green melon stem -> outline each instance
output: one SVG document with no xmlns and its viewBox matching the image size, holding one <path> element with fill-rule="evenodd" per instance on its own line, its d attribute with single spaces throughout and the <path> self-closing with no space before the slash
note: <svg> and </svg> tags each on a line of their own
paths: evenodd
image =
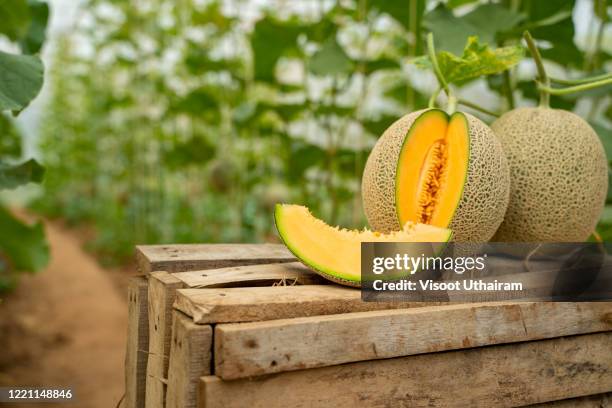
<svg viewBox="0 0 612 408">
<path fill-rule="evenodd" d="M 538 86 L 540 94 L 540 99 L 539 106 L 545 108 L 550 107 L 550 93 L 547 91 L 550 87 L 550 81 L 547 75 L 543 62 L 541 55 L 533 38 L 529 32 L 525 31 L 523 35 L 531 54 L 537 69 L 538 73 L 538 82 L 544 86 L 542 87 Z"/>
<path fill-rule="evenodd" d="M 458 100 L 454 95 L 450 94 L 448 97 L 446 111 L 448 115 L 452 115 L 456 110 L 458 102 Z"/>
<path fill-rule="evenodd" d="M 608 85 L 612 84 L 612 77 L 611 77 L 597 81 L 568 87 L 564 88 L 554 88 L 540 84 L 538 85 L 538 89 L 552 95 L 565 95 L 578 92 L 585 91 Z"/>
<path fill-rule="evenodd" d="M 598 81 L 607 79 L 612 77 L 612 72 L 590 77 L 571 79 L 564 79 L 551 77 L 549 78 L 552 83 L 563 85 L 576 85 L 585 84 Z"/>
<path fill-rule="evenodd" d="M 452 114 L 455 110 L 457 101 L 452 92 L 440 68 L 437 58 L 434 41 L 433 33 L 430 32 L 427 36 L 427 45 L 428 55 L 432 65 L 434 73 L 438 81 L 440 88 L 444 91 L 448 98 L 447 111 L 448 114 Z"/>
<path fill-rule="evenodd" d="M 436 102 L 439 95 L 442 90 L 442 88 L 438 88 L 431 96 L 428 103 L 428 107 L 432 109 L 436 107 Z"/>
<path fill-rule="evenodd" d="M 462 105 L 473 109 L 491 116 L 495 117 L 499 117 L 500 115 L 499 113 L 491 111 L 476 104 L 472 102 L 462 99 L 458 99 L 457 101 L 459 105 Z"/>
</svg>

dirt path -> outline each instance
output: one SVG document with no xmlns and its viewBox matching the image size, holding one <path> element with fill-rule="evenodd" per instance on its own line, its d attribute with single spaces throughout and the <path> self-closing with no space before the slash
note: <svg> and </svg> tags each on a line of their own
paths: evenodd
<svg viewBox="0 0 612 408">
<path fill-rule="evenodd" d="M 47 235 L 51 245 L 52 259 L 48 268 L 37 275 L 24 277 L 17 290 L 0 304 L 0 379 L 0 385 L 57 386 L 73 387 L 77 397 L 77 403 L 61 406 L 73 406 L 99 408 L 114 407 L 123 394 L 123 369 L 127 316 L 127 305 L 106 271 L 99 267 L 93 258 L 82 250 L 75 236 L 56 224 L 47 224 Z M 17 407 L 26 408 L 25 403 Z"/>
</svg>

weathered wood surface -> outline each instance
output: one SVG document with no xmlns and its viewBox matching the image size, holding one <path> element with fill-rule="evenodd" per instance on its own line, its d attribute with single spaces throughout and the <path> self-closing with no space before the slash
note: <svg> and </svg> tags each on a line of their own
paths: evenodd
<svg viewBox="0 0 612 408">
<path fill-rule="evenodd" d="M 143 408 L 145 404 L 146 370 L 148 355 L 147 356 L 149 338 L 147 309 L 148 285 L 147 280 L 143 277 L 133 277 L 128 280 L 127 290 L 128 296 L 128 330 L 126 347 L 125 366 L 125 408 Z"/>
<path fill-rule="evenodd" d="M 199 406 L 203 408 L 264 407 L 416 407 L 512 407 L 608 392 L 612 389 L 612 332 L 606 332 L 545 340 L 435 353 L 288 372 L 247 379 L 225 381 L 215 376 L 202 377 L 200 385 Z"/>
<path fill-rule="evenodd" d="M 555 401 L 525 406 L 527 408 L 607 408 L 612 407 L 612 393 L 605 393 L 607 394 L 602 394 Z"/>
<path fill-rule="evenodd" d="M 330 284 L 325 279 L 316 274 L 299 262 L 292 262 L 288 263 L 283 263 L 239 266 L 198 271 L 194 271 L 175 273 L 173 275 L 184 283 L 186 288 L 208 288 L 242 286 L 271 286 L 274 284 L 278 284 L 290 286 L 297 284 L 305 285 L 308 284 Z"/>
<path fill-rule="evenodd" d="M 612 330 L 612 303 L 570 303 L 536 302 L 505 303 L 461 304 L 321 316 L 248 323 L 220 324 L 215 327 L 215 374 L 224 379 L 234 379 L 301 369 L 335 365 L 352 362 L 405 356 L 424 353 L 542 339 Z"/>
<path fill-rule="evenodd" d="M 211 289 L 184 289 L 178 290 L 174 307 L 193 318 L 195 323 L 203 324 L 216 323 L 261 321 L 278 319 L 346 313 L 364 311 L 426 306 L 431 303 L 417 302 L 390 303 L 386 302 L 362 302 L 360 290 L 333 285 L 305 285 L 301 286 L 287 286 Z"/>
<path fill-rule="evenodd" d="M 282 283 L 286 284 L 320 282 L 320 277 L 299 264 L 295 263 L 255 265 L 189 272 L 170 273 L 159 271 L 150 273 L 151 280 L 149 310 L 151 344 L 147 374 L 147 401 L 158 403 L 164 400 L 166 386 L 164 382 L 168 375 L 168 362 L 170 355 L 170 341 L 172 330 L 171 319 L 172 305 L 176 296 L 176 290 L 194 285 L 198 287 L 236 285 L 248 285 L 265 284 L 270 285 Z"/>
<path fill-rule="evenodd" d="M 136 247 L 136 257 L 139 269 L 144 273 L 161 270 L 171 273 L 193 270 L 200 270 L 252 264 L 260 264 L 282 262 L 293 262 L 297 259 L 282 244 L 182 244 L 178 245 L 144 245 Z"/>
<path fill-rule="evenodd" d="M 149 328 L 149 353 L 147 367 L 146 390 L 146 407 L 164 407 L 171 336 L 172 308 L 177 289 L 183 286 L 182 282 L 166 272 L 154 272 L 149 275 L 148 304 Z"/>
<path fill-rule="evenodd" d="M 213 332 L 210 325 L 196 325 L 186 316 L 176 310 L 173 314 L 172 337 L 169 363 L 166 408 L 192 408 L 196 407 L 197 390 L 200 377 L 211 374 Z"/>
</svg>

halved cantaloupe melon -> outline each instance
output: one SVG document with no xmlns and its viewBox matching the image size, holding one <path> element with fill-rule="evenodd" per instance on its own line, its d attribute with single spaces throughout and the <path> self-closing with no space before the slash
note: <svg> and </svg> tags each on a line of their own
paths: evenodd
<svg viewBox="0 0 612 408">
<path fill-rule="evenodd" d="M 306 207 L 298 205 L 277 204 L 275 211 L 275 222 L 280 236 L 290 251 L 294 254 L 306 265 L 325 278 L 342 284 L 357 287 L 361 285 L 361 242 L 447 242 L 451 239 L 452 233 L 449 229 L 422 224 L 408 222 L 402 230 L 384 234 L 367 230 L 359 231 L 342 229 L 330 226 L 324 222 L 314 217 Z"/>
<path fill-rule="evenodd" d="M 372 229 L 384 232 L 399 230 L 408 221 L 452 228 L 456 241 L 480 242 L 489 241 L 502 221 L 508 203 L 510 186 L 509 169 L 501 144 L 489 127 L 478 119 L 466 113 L 456 112 L 450 115 L 440 109 L 429 109 L 411 113 L 398 120 L 387 129 L 376 144 L 367 161 L 362 182 L 362 191 L 365 214 Z"/>
</svg>

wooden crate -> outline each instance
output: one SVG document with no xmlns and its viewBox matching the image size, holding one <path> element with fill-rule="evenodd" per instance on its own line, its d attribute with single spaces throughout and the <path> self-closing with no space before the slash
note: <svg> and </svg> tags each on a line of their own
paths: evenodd
<svg viewBox="0 0 612 408">
<path fill-rule="evenodd" d="M 164 264 L 176 273 L 156 272 L 149 275 L 149 354 L 147 372 L 146 407 L 180 407 L 403 406 L 522 406 L 545 403 L 549 406 L 599 406 L 591 404 L 607 403 L 612 386 L 612 303 L 594 303 L 501 302 L 477 304 L 363 303 L 358 290 L 327 284 L 298 263 L 288 263 L 237 267 L 239 260 L 232 260 L 232 267 L 205 271 L 177 272 L 177 265 Z M 207 259 L 219 257 L 210 253 Z"/>
<path fill-rule="evenodd" d="M 153 279 L 156 283 L 153 288 L 158 296 L 160 292 L 158 281 L 163 285 L 168 284 L 168 288 L 161 289 L 161 296 L 154 297 L 153 304 L 149 304 L 149 284 L 152 272 L 163 269 L 169 273 L 229 267 L 237 265 L 267 264 L 296 261 L 294 257 L 283 245 L 223 244 L 194 244 L 192 245 L 159 245 L 137 246 L 136 255 L 139 270 L 143 275 L 129 279 L 128 288 L 129 317 L 128 322 L 128 340 L 126 350 L 125 381 L 126 392 L 125 405 L 129 408 L 141 408 L 145 406 L 145 390 L 147 386 L 154 389 L 150 396 L 158 398 L 149 402 L 155 406 L 163 406 L 163 399 L 167 374 L 166 370 L 169 353 L 169 344 L 165 339 L 169 338 L 170 318 L 166 319 L 170 314 L 175 288 L 182 287 L 171 279 L 164 279 L 162 273 L 160 279 Z M 155 329 L 155 319 L 163 320 L 163 326 L 158 326 L 161 342 L 156 332 L 153 338 L 153 353 L 149 348 L 149 331 Z M 149 328 L 149 311 L 152 307 L 158 314 L 151 317 L 152 324 Z M 151 377 L 147 376 L 149 358 L 153 360 L 151 367 Z"/>
</svg>

